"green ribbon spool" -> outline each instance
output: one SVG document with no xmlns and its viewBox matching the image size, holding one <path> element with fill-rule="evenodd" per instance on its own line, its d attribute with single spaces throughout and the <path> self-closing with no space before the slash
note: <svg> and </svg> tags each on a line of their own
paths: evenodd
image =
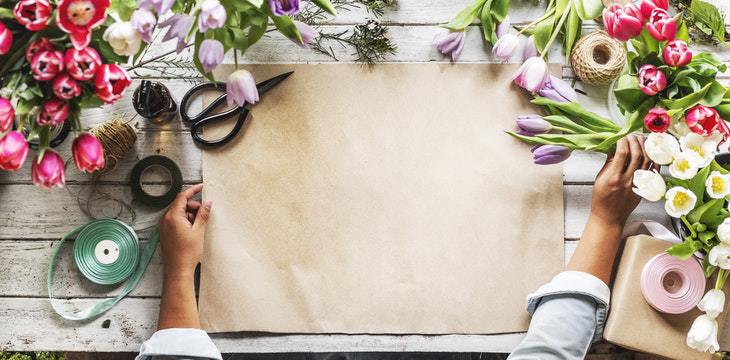
<svg viewBox="0 0 730 360">
<path fill-rule="evenodd" d="M 47 280 L 49 299 L 56 313 L 66 319 L 73 320 L 84 320 L 96 317 L 109 310 L 136 287 L 147 267 L 156 249 L 159 238 L 156 228 L 148 242 L 140 254 L 139 240 L 133 229 L 123 222 L 112 219 L 99 219 L 78 227 L 65 234 L 54 248 L 48 271 L 48 276 Z M 103 285 L 113 285 L 128 280 L 121 292 L 113 298 L 109 298 L 99 302 L 88 308 L 72 313 L 65 311 L 58 303 L 53 294 L 53 279 L 58 255 L 65 241 L 76 234 L 73 249 L 74 260 L 79 271 L 91 282 Z"/>
</svg>

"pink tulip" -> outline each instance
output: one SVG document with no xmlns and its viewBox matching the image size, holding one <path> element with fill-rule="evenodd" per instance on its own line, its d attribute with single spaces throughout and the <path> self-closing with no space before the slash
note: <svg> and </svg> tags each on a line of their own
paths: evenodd
<svg viewBox="0 0 730 360">
<path fill-rule="evenodd" d="M 8 99 L 4 98 L 0 98 L 0 133 L 3 133 L 11 129 L 14 122 L 15 111 L 11 103 Z"/>
<path fill-rule="evenodd" d="M 643 119 L 645 127 L 650 131 L 659 133 L 667 131 L 670 125 L 671 120 L 669 114 L 668 116 L 667 110 L 663 108 L 656 107 L 651 109 Z"/>
<path fill-rule="evenodd" d="M 96 73 L 94 78 L 94 82 L 97 97 L 108 104 L 114 103 L 123 96 L 124 91 L 131 85 L 131 79 L 123 68 L 115 64 L 102 64 Z"/>
<path fill-rule="evenodd" d="M 16 171 L 21 168 L 29 152 L 29 146 L 24 136 L 19 131 L 11 131 L 4 136 L 4 137 L 0 139 L 0 169 L 7 171 Z"/>
<path fill-rule="evenodd" d="M 639 4 L 642 15 L 646 18 L 650 17 L 653 10 L 656 9 L 668 10 L 668 0 L 644 0 Z"/>
<path fill-rule="evenodd" d="M 44 51 L 39 53 L 34 56 L 30 64 L 31 70 L 35 79 L 39 81 L 48 81 L 52 79 L 63 70 L 63 54 L 59 51 Z"/>
<path fill-rule="evenodd" d="M 54 126 L 62 124 L 68 117 L 69 111 L 69 106 L 67 102 L 54 98 L 46 101 L 42 106 L 36 120 L 37 124 L 43 126 Z"/>
<path fill-rule="evenodd" d="M 642 32 L 643 28 L 644 17 L 637 6 L 630 2 L 625 5 L 614 4 L 603 10 L 603 21 L 606 32 L 611 36 L 621 41 L 625 41 L 637 36 Z"/>
<path fill-rule="evenodd" d="M 97 69 L 101 66 L 102 62 L 98 53 L 95 49 L 88 47 L 78 50 L 74 46 L 65 51 L 64 61 L 67 72 L 71 77 L 79 81 L 87 81 L 93 78 Z"/>
<path fill-rule="evenodd" d="M 8 53 L 12 45 L 13 41 L 13 35 L 11 31 L 6 27 L 4 23 L 0 22 L 0 56 Z"/>
<path fill-rule="evenodd" d="M 53 81 L 52 85 L 52 89 L 55 95 L 59 98 L 65 100 L 69 100 L 75 97 L 80 96 L 82 90 L 76 80 L 71 77 L 66 73 L 62 73 L 56 77 Z"/>
<path fill-rule="evenodd" d="M 528 59 L 523 63 L 513 77 L 513 79 L 517 85 L 533 93 L 540 91 L 550 79 L 550 75 L 548 71 L 547 65 L 541 57 L 537 56 Z"/>
<path fill-rule="evenodd" d="M 655 66 L 647 63 L 640 68 L 638 76 L 641 91 L 650 96 L 655 95 L 665 89 L 667 85 L 667 79 L 664 73 Z"/>
<path fill-rule="evenodd" d="M 53 9 L 50 3 L 46 0 L 21 0 L 13 7 L 13 12 L 14 16 L 19 23 L 24 26 L 30 31 L 36 32 L 45 28 L 50 20 Z"/>
<path fill-rule="evenodd" d="M 103 24 L 107 17 L 107 11 L 110 5 L 110 0 L 58 0 L 55 20 L 59 29 L 69 34 L 70 41 L 76 49 L 82 49 L 86 47 L 90 44 L 92 37 L 92 31 Z"/>
<path fill-rule="evenodd" d="M 259 101 L 259 95 L 254 78 L 251 73 L 243 69 L 239 69 L 229 75 L 226 86 L 228 107 L 235 103 L 239 106 L 243 106 L 247 103 L 254 104 Z"/>
<path fill-rule="evenodd" d="M 702 105 L 698 105 L 688 110 L 685 116 L 685 121 L 690 130 L 693 132 L 703 136 L 709 136 L 715 131 L 724 132 L 725 121 L 723 120 L 715 109 Z"/>
<path fill-rule="evenodd" d="M 65 184 L 64 166 L 64 162 L 60 155 L 53 150 L 47 149 L 44 153 L 42 158 L 39 160 L 37 155 L 35 158 L 32 165 L 32 181 L 34 185 L 43 187 L 49 189 L 56 186 L 63 188 Z"/>
<path fill-rule="evenodd" d="M 689 49 L 687 43 L 681 40 L 673 40 L 668 42 L 663 51 L 663 58 L 665 63 L 670 66 L 675 67 L 681 67 L 689 64 L 692 59 L 693 55 Z"/>
<path fill-rule="evenodd" d="M 676 35 L 677 29 L 675 19 L 668 14 L 666 10 L 660 9 L 654 9 L 648 19 L 646 26 L 648 32 L 655 40 L 662 41 L 673 40 Z"/>
<path fill-rule="evenodd" d="M 96 137 L 90 133 L 84 132 L 75 139 L 72 146 L 72 153 L 75 164 L 79 171 L 91 173 L 95 171 L 103 169 L 105 165 L 104 151 L 102 145 Z"/>
<path fill-rule="evenodd" d="M 206 32 L 211 29 L 217 29 L 223 27 L 227 18 L 226 10 L 219 0 L 204 0 L 201 5 L 201 9 L 198 18 L 198 26 L 200 32 Z"/>
<path fill-rule="evenodd" d="M 515 53 L 517 49 L 520 44 L 520 38 L 516 34 L 508 33 L 499 38 L 495 43 L 492 49 L 492 55 L 498 60 L 503 63 L 509 61 Z"/>
<path fill-rule="evenodd" d="M 36 55 L 42 52 L 47 51 L 51 51 L 55 50 L 54 46 L 48 38 L 42 37 L 30 43 L 26 49 L 26 53 L 25 53 L 27 61 L 31 62 Z"/>
<path fill-rule="evenodd" d="M 223 45 L 220 41 L 213 39 L 205 39 L 200 44 L 198 51 L 198 58 L 203 70 L 207 73 L 215 69 L 223 61 L 225 49 Z"/>
</svg>

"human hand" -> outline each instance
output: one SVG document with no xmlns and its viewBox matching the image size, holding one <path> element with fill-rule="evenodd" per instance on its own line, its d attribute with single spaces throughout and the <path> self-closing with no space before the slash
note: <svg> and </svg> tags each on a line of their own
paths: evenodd
<svg viewBox="0 0 730 360">
<path fill-rule="evenodd" d="M 202 256 L 205 231 L 212 205 L 210 201 L 201 202 L 191 199 L 202 191 L 203 185 L 197 184 L 179 193 L 159 223 L 160 242 L 162 251 L 165 277 L 183 275 L 192 275 Z"/>
<path fill-rule="evenodd" d="M 644 136 L 632 134 L 618 141 L 615 153 L 609 155 L 603 167 L 596 177 L 592 198 L 591 211 L 591 219 L 599 221 L 604 225 L 617 225 L 622 227 L 631 213 L 642 199 L 632 191 L 634 170 L 643 169 L 649 169 L 651 161 L 644 153 Z M 653 169 L 658 170 L 658 166 L 652 166 Z"/>
</svg>

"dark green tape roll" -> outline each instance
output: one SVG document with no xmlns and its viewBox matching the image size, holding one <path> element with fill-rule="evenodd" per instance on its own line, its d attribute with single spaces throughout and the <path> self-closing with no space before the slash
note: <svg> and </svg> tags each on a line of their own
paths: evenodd
<svg viewBox="0 0 730 360">
<path fill-rule="evenodd" d="M 167 157 L 159 155 L 153 155 L 139 161 L 132 170 L 130 179 L 133 197 L 143 204 L 151 207 L 160 208 L 168 206 L 182 189 L 183 181 L 181 172 L 177 164 Z M 169 190 L 165 194 L 157 196 L 151 195 L 147 193 L 142 189 L 141 178 L 143 172 L 148 168 L 154 166 L 161 166 L 165 168 L 169 171 L 171 178 L 171 185 Z"/>
</svg>

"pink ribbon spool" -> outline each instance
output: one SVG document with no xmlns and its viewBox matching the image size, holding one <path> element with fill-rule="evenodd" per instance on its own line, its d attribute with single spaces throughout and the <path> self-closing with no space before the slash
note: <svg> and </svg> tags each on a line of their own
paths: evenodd
<svg viewBox="0 0 730 360">
<path fill-rule="evenodd" d="M 662 253 L 649 260 L 643 268 L 640 281 L 641 291 L 647 303 L 659 312 L 671 314 L 679 314 L 687 312 L 697 305 L 704 295 L 706 281 L 702 268 L 696 259 L 692 258 L 685 260 L 680 260 L 666 253 Z"/>
</svg>

